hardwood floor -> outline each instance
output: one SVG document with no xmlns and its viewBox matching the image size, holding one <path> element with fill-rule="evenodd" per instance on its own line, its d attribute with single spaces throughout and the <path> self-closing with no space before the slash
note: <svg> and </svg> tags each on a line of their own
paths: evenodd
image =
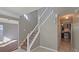
<svg viewBox="0 0 79 59">
<path fill-rule="evenodd" d="M 21 46 L 22 49 L 27 50 L 27 40 L 26 42 L 25 40 Z"/>
<path fill-rule="evenodd" d="M 70 41 L 68 40 L 61 39 L 60 45 L 59 48 L 59 52 L 72 52 L 72 49 Z"/>
</svg>

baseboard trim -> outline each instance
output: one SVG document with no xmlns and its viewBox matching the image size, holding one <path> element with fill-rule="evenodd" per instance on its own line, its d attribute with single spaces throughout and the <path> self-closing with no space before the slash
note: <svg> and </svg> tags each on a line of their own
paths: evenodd
<svg viewBox="0 0 79 59">
<path fill-rule="evenodd" d="M 32 52 L 38 48 L 40 46 L 37 46 L 37 47 L 31 50 L 30 52 Z"/>
<path fill-rule="evenodd" d="M 59 52 L 57 50 L 49 48 L 44 46 L 39 46 L 42 48 L 49 50 L 53 52 Z"/>
</svg>

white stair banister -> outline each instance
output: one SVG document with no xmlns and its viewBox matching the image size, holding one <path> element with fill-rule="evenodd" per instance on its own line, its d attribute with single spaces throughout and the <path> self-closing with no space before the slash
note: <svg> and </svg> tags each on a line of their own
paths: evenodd
<svg viewBox="0 0 79 59">
<path fill-rule="evenodd" d="M 47 7 L 43 12 L 42 14 L 38 19 L 39 22 L 38 23 L 35 27 L 30 33 L 30 36 L 34 31 L 39 25 L 41 17 L 43 16 L 47 9 Z"/>
<path fill-rule="evenodd" d="M 39 25 L 41 26 L 46 22 L 49 17 L 53 12 L 53 9 L 52 11 L 48 16 L 46 19 L 46 20 L 43 21 L 42 24 Z"/>
<path fill-rule="evenodd" d="M 31 35 L 35 30 L 38 26 L 40 24 L 37 24 L 34 29 L 30 32 L 29 36 L 31 36 Z"/>
<path fill-rule="evenodd" d="M 38 24 L 35 26 L 35 28 L 27 35 L 27 51 L 30 52 L 30 50 L 36 40 L 39 34 L 40 34 L 40 28 L 46 22 L 50 15 L 52 15 L 53 12 L 53 9 L 51 9 L 49 8 L 50 10 L 49 10 L 50 12 L 48 12 L 49 13 L 47 16 L 44 16 L 44 18 L 42 18 L 43 17 L 43 15 L 48 14 L 44 12 L 47 12 L 48 8 L 46 8 L 43 12 L 42 15 L 40 16 L 40 18 L 38 18 Z M 31 43 L 29 44 L 29 40 L 31 40 L 29 39 L 31 36 L 35 32 L 35 30 L 38 30 L 37 33 L 35 35 Z M 42 20 L 44 22 L 40 23 L 40 20 L 41 18 L 44 19 L 45 18 L 45 20 Z M 37 29 L 37 28 L 39 28 Z M 44 13 L 45 13 L 45 14 Z M 45 17 L 46 17 L 46 18 Z"/>
<path fill-rule="evenodd" d="M 38 36 L 40 32 L 40 26 L 44 24 L 51 15 L 53 13 L 53 9 L 52 11 L 46 19 L 47 20 L 43 21 L 44 22 L 37 27 L 39 27 L 38 32 L 34 38 L 31 44 L 30 45 L 30 49 L 34 43 L 36 40 L 36 39 Z"/>
<path fill-rule="evenodd" d="M 30 49 L 32 46 L 36 40 L 40 32 L 38 31 L 31 44 L 30 45 Z"/>
<path fill-rule="evenodd" d="M 29 34 L 28 32 L 27 39 L 27 52 L 30 52 L 30 48 L 29 41 Z"/>
<path fill-rule="evenodd" d="M 40 20 L 40 19 L 44 14 L 46 12 L 47 8 L 46 8 L 38 19 Z"/>
</svg>

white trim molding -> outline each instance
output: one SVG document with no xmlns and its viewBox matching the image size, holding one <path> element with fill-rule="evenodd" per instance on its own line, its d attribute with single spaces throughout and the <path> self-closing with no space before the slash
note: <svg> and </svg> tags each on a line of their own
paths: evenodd
<svg viewBox="0 0 79 59">
<path fill-rule="evenodd" d="M 5 23 L 15 24 L 19 24 L 20 23 L 16 20 L 10 20 L 6 18 L 0 18 L 0 22 Z"/>
<path fill-rule="evenodd" d="M 40 46 L 40 47 L 48 50 L 54 52 L 59 52 L 57 50 L 49 48 L 44 46 Z"/>
</svg>

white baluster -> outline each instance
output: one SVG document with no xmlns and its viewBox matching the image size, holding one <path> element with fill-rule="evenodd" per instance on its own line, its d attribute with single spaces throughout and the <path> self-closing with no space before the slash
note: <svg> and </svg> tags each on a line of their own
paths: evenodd
<svg viewBox="0 0 79 59">
<path fill-rule="evenodd" d="M 27 36 L 27 52 L 30 52 L 30 48 L 29 41 L 29 33 Z"/>
</svg>

